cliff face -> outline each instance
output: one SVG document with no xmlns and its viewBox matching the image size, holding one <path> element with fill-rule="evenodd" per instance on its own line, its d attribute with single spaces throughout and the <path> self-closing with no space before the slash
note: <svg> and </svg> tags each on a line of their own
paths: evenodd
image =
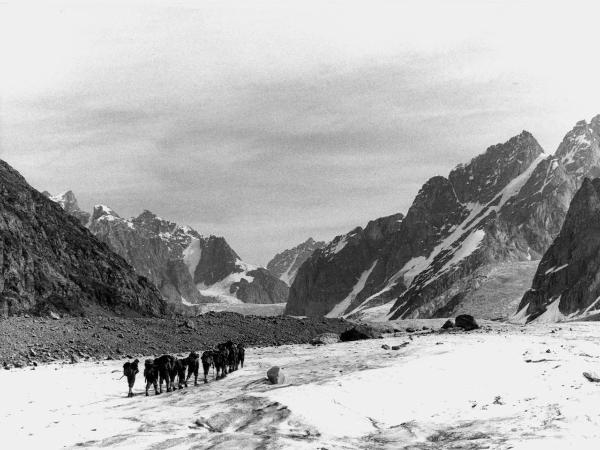
<svg viewBox="0 0 600 450">
<path fill-rule="evenodd" d="M 3 161 L 0 161 L 0 315 L 4 316 L 28 312 L 37 313 L 52 311 L 80 314 L 90 310 L 108 309 L 118 313 L 134 312 L 142 314 L 159 315 L 164 314 L 165 303 L 152 283 L 135 273 L 134 269 L 123 259 L 98 240 L 81 225 L 80 220 L 65 213 L 61 207 L 31 187 L 19 173 Z"/>
<path fill-rule="evenodd" d="M 325 247 L 315 251 L 300 268 L 290 291 L 286 313 L 294 315 L 322 316 L 330 314 L 336 307 L 335 314 L 343 308 L 344 311 L 355 307 L 365 300 L 378 285 L 384 282 L 386 274 L 384 262 L 378 264 L 378 260 L 401 226 L 403 215 L 398 214 L 372 221 L 364 228 L 358 227 L 347 234 L 336 238 Z M 354 287 L 363 283 L 364 287 L 360 290 Z"/>
<path fill-rule="evenodd" d="M 287 284 L 291 285 L 296 277 L 298 270 L 301 266 L 312 254 L 316 250 L 324 247 L 327 243 L 320 241 L 316 241 L 309 237 L 306 241 L 291 249 L 284 250 L 284 251 L 275 255 L 267 265 L 268 270 Z"/>
<path fill-rule="evenodd" d="M 586 178 L 571 203 L 561 231 L 541 260 L 534 278 L 531 289 L 526 292 L 520 304 L 516 319 L 526 322 L 535 321 L 559 321 L 566 318 L 583 317 L 600 312 L 600 240 L 600 179 L 591 180 Z"/>
<path fill-rule="evenodd" d="M 288 311 L 296 314 L 317 315 L 349 315 L 358 318 L 376 308 L 379 317 L 400 318 L 449 316 L 462 309 L 464 304 L 478 298 L 478 288 L 495 284 L 493 279 L 499 272 L 498 268 L 510 261 L 521 262 L 529 268 L 531 260 L 539 260 L 558 234 L 565 218 L 570 201 L 586 176 L 600 176 L 600 115 L 588 123 L 582 120 L 568 133 L 554 155 L 546 155 L 533 136 L 525 131 L 502 144 L 494 145 L 465 165 L 460 165 L 446 177 L 433 177 L 422 187 L 405 217 L 383 240 L 382 244 L 366 250 L 364 245 L 351 245 L 344 251 L 315 252 L 300 269 L 291 289 Z M 335 248 L 338 242 L 364 241 L 358 234 L 354 231 L 333 241 L 326 248 Z M 494 301 L 516 302 L 512 290 L 505 300 L 496 297 Z M 494 312 L 507 309 L 490 305 L 489 310 Z"/>
</svg>

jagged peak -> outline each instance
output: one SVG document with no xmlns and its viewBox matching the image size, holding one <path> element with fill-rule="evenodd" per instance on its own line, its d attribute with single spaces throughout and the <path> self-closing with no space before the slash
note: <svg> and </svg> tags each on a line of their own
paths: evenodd
<svg viewBox="0 0 600 450">
<path fill-rule="evenodd" d="M 592 146 L 593 142 L 597 141 L 600 130 L 600 117 L 596 116 L 589 125 L 585 120 L 578 121 L 571 130 L 566 133 L 563 139 L 555 152 L 555 156 L 564 162 L 571 163 L 578 159 L 578 155 L 586 154 L 580 152 L 587 152 Z"/>
<path fill-rule="evenodd" d="M 154 219 L 163 220 L 163 219 L 159 217 L 154 213 L 148 209 L 144 209 L 136 218 L 136 219 L 141 220 L 152 220 Z"/>
<path fill-rule="evenodd" d="M 67 190 L 56 195 L 52 195 L 47 190 L 42 193 L 51 200 L 60 205 L 64 209 L 68 212 L 79 210 L 79 206 L 76 198 L 72 190 Z"/>
<path fill-rule="evenodd" d="M 461 170 L 470 170 L 480 160 L 489 158 L 491 156 L 502 156 L 502 152 L 516 150 L 518 153 L 531 150 L 530 146 L 534 146 L 534 157 L 543 153 L 543 150 L 532 133 L 526 130 L 522 130 L 520 133 L 511 137 L 506 141 L 502 143 L 498 143 L 487 147 L 485 151 L 475 156 L 467 163 L 460 163 L 451 171 L 450 175 Z"/>
<path fill-rule="evenodd" d="M 103 204 L 98 204 L 94 206 L 91 220 L 94 221 L 104 216 L 116 218 L 120 218 L 120 217 L 114 210 L 107 206 Z"/>
</svg>

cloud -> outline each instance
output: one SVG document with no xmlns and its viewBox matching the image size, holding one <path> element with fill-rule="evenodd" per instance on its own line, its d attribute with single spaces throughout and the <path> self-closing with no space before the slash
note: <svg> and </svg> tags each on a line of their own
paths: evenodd
<svg viewBox="0 0 600 450">
<path fill-rule="evenodd" d="M 551 152 L 574 121 L 599 113 L 600 96 L 593 88 L 599 69 L 590 52 L 594 28 L 570 24 L 570 11 L 550 6 L 538 10 L 520 3 L 468 2 L 377 2 L 373 5 L 357 2 L 298 3 L 258 2 L 253 6 L 231 1 L 174 4 L 167 9 L 157 3 L 146 8 L 136 3 L 117 3 L 89 9 L 71 3 L 61 9 L 47 7 L 37 19 L 24 9 L 12 17 L 11 40 L 24 46 L 7 54 L 8 77 L 2 91 L 0 156 L 20 170 L 35 187 L 56 192 L 72 188 L 85 208 L 99 202 L 111 204 L 121 215 L 135 215 L 146 207 L 165 217 L 194 226 L 201 232 L 225 235 L 241 256 L 264 265 L 272 255 L 307 238 L 328 239 L 377 217 L 407 210 L 420 185 L 433 175 L 446 175 L 452 168 L 526 128 Z M 566 29 L 559 37 L 551 28 L 559 23 Z"/>
</svg>

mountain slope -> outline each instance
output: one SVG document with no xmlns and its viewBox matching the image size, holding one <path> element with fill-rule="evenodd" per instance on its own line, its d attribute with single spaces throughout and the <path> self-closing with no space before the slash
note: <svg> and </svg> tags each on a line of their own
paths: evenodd
<svg viewBox="0 0 600 450">
<path fill-rule="evenodd" d="M 572 201 L 561 231 L 541 260 L 530 289 L 523 296 L 515 319 L 526 322 L 534 321 L 553 322 L 569 318 L 589 315 L 600 311 L 600 276 L 600 178 L 592 180 L 586 178 Z"/>
<path fill-rule="evenodd" d="M 128 263 L 89 233 L 78 220 L 67 214 L 55 203 L 31 187 L 20 174 L 0 159 L 0 317 L 28 312 L 38 313 L 52 310 L 78 314 L 101 307 L 120 313 L 134 311 L 144 314 L 160 315 L 164 312 L 165 304 L 158 291 L 147 279 L 136 274 Z"/>
<path fill-rule="evenodd" d="M 284 250 L 284 251 L 275 255 L 268 263 L 266 268 L 272 273 L 283 281 L 288 285 L 292 284 L 300 267 L 312 254 L 316 250 L 324 247 L 327 243 L 320 241 L 314 241 L 312 237 L 306 240 L 306 241 L 291 249 Z"/>
<path fill-rule="evenodd" d="M 171 303 L 189 306 L 202 303 L 216 302 L 241 303 L 282 303 L 287 300 L 288 288 L 285 284 L 267 271 L 244 263 L 223 238 L 214 236 L 204 237 L 190 227 L 179 225 L 159 217 L 146 209 L 138 217 L 127 219 L 121 217 L 112 209 L 104 205 L 96 205 L 87 225 L 90 231 L 100 240 L 106 243 L 133 266 L 139 274 L 144 275 L 158 287 L 165 298 Z M 71 208 L 71 213 L 77 216 L 82 214 L 75 208 Z M 69 204 L 77 204 L 73 196 Z"/>
<path fill-rule="evenodd" d="M 600 172 L 599 115 L 588 124 L 582 120 L 568 133 L 554 155 L 546 156 L 534 137 L 525 131 L 502 144 L 494 145 L 466 165 L 460 165 L 446 177 L 433 177 L 422 187 L 401 224 L 388 235 L 382 245 L 368 252 L 335 256 L 326 261 L 316 252 L 301 268 L 291 289 L 288 311 L 297 314 L 320 315 L 351 315 L 356 318 L 376 307 L 380 317 L 405 318 L 448 316 L 462 310 L 463 304 L 477 298 L 481 280 L 495 277 L 497 265 L 509 261 L 527 261 L 539 259 L 559 232 L 571 199 L 585 176 L 593 176 Z M 507 305 L 515 303 L 515 292 L 497 300 L 506 303 L 501 308 L 490 304 L 489 311 L 508 311 Z M 323 295 L 330 280 L 339 287 L 330 302 Z M 361 264 L 342 269 L 343 260 L 359 259 Z M 335 239 L 341 241 L 350 237 L 351 233 Z"/>
</svg>

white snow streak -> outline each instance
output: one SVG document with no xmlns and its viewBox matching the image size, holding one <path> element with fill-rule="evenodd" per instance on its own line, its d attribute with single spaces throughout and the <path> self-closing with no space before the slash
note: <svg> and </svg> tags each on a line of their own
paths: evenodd
<svg viewBox="0 0 600 450">
<path fill-rule="evenodd" d="M 365 270 L 361 275 L 351 291 L 346 298 L 339 303 L 334 306 L 333 309 L 324 317 L 333 318 L 342 316 L 345 311 L 356 297 L 364 288 L 367 281 L 377 262 L 377 260 L 375 260 L 369 269 Z"/>
<path fill-rule="evenodd" d="M 298 258 L 299 254 L 297 253 L 285 272 L 279 278 L 289 286 L 291 285 L 291 281 L 295 278 L 296 270 L 292 271 L 292 269 Z"/>
<path fill-rule="evenodd" d="M 560 312 L 559 307 L 561 296 L 560 296 L 546 306 L 546 311 L 538 317 L 531 322 L 540 323 L 554 323 L 563 321 L 566 317 Z"/>
<path fill-rule="evenodd" d="M 199 239 L 193 238 L 189 245 L 183 251 L 183 260 L 188 269 L 189 272 L 193 279 L 196 268 L 201 258 L 202 252 Z"/>
</svg>

